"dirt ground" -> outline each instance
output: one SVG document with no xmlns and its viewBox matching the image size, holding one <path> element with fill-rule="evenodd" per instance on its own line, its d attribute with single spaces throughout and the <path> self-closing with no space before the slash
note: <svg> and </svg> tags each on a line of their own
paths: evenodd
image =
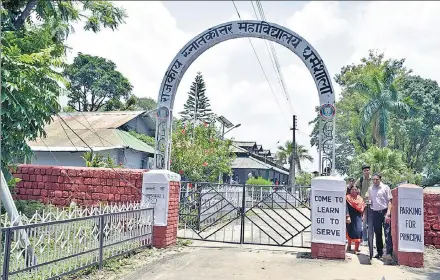
<svg viewBox="0 0 440 280">
<path fill-rule="evenodd" d="M 218 279 L 231 280 L 240 279 L 261 280 L 272 279 L 281 280 L 285 279 L 306 280 L 405 280 L 440 280 L 440 251 L 427 248 L 425 255 L 425 269 L 416 269 L 389 265 L 385 265 L 380 261 L 375 259 L 370 263 L 365 251 L 359 256 L 348 254 L 348 259 L 344 261 L 315 260 L 309 258 L 309 250 L 263 246 L 233 245 L 219 243 L 195 242 L 189 246 L 151 252 L 143 256 L 135 255 L 133 262 L 109 271 L 100 272 L 94 275 L 90 275 L 82 279 L 103 279 L 110 280 L 114 279 L 131 280 L 193 280 Z"/>
</svg>

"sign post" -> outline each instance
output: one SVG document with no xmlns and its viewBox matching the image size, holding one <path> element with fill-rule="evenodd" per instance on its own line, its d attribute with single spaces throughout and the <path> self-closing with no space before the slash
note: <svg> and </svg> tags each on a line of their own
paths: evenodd
<svg viewBox="0 0 440 280">
<path fill-rule="evenodd" d="M 393 202 L 392 223 L 393 245 L 398 264 L 414 267 L 423 267 L 424 240 L 424 217 L 423 194 L 423 188 L 409 184 L 404 184 L 393 190 Z"/>
<path fill-rule="evenodd" d="M 343 179 L 332 176 L 327 176 L 323 177 L 317 177 L 312 180 L 311 204 L 312 212 L 311 216 L 312 222 L 312 258 L 341 259 L 345 259 L 345 250 L 346 228 L 345 216 L 346 212 L 346 185 Z"/>
</svg>

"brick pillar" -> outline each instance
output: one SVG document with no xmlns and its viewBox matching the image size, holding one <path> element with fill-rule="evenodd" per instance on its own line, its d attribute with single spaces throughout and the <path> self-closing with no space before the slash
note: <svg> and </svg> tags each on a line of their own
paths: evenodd
<svg viewBox="0 0 440 280">
<path fill-rule="evenodd" d="M 151 202 L 154 208 L 153 246 L 157 248 L 165 248 L 176 244 L 177 240 L 178 218 L 178 210 L 180 186 L 180 175 L 166 170 L 152 170 L 143 174 L 142 195 L 142 203 L 146 203 Z"/>
<path fill-rule="evenodd" d="M 345 220 L 346 204 L 345 196 L 346 194 L 346 188 L 345 181 L 340 178 L 329 176 L 312 178 L 312 188 L 311 201 L 312 239 L 311 248 L 312 258 L 335 259 L 345 259 L 346 253 L 345 243 L 346 235 L 346 224 Z"/>
<path fill-rule="evenodd" d="M 391 230 L 393 242 L 393 252 L 398 264 L 413 267 L 423 267 L 424 263 L 424 223 L 423 192 L 423 188 L 410 184 L 404 184 L 395 189 L 392 190 L 393 198 L 392 202 L 391 223 Z"/>
</svg>

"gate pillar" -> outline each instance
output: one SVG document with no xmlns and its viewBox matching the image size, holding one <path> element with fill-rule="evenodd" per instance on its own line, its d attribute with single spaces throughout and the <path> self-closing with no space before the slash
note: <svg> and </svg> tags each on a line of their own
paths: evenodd
<svg viewBox="0 0 440 280">
<path fill-rule="evenodd" d="M 346 253 L 345 247 L 346 231 L 346 221 L 345 217 L 346 209 L 346 188 L 345 181 L 341 178 L 330 176 L 312 178 L 311 187 L 311 203 L 312 235 L 311 252 L 312 250 L 312 258 L 335 259 L 345 259 Z"/>
<path fill-rule="evenodd" d="M 181 179 L 179 174 L 166 170 L 152 170 L 143 174 L 142 191 L 142 203 L 149 203 L 154 206 L 153 246 L 157 248 L 164 248 L 170 246 L 175 245 L 177 241 L 178 215 L 180 183 Z"/>
<path fill-rule="evenodd" d="M 392 200 L 391 223 L 391 230 L 393 245 L 394 256 L 398 264 L 413 267 L 423 267 L 424 263 L 424 215 L 423 192 L 423 188 L 410 184 L 404 184 L 392 190 L 393 200 Z"/>
</svg>

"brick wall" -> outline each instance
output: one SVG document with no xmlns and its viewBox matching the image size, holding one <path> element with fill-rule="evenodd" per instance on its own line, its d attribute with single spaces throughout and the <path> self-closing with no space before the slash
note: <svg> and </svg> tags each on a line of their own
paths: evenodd
<svg viewBox="0 0 440 280">
<path fill-rule="evenodd" d="M 56 166 L 24 165 L 20 165 L 13 176 L 23 180 L 17 184 L 15 192 L 15 198 L 23 200 L 38 200 L 47 204 L 49 203 L 58 206 L 68 206 L 72 201 L 80 205 L 93 205 L 102 202 L 112 203 L 119 202 L 139 202 L 141 198 L 142 174 L 148 170 L 132 169 L 116 169 L 117 173 L 111 169 L 105 168 L 70 167 Z"/>
<path fill-rule="evenodd" d="M 333 259 L 345 259 L 346 255 L 345 245 L 326 244 L 320 243 L 316 243 L 312 242 L 311 246 L 311 250 L 312 258 Z"/>
<path fill-rule="evenodd" d="M 438 249 L 440 249 L 440 193 L 436 193 L 424 192 L 424 225 L 425 245 L 434 245 Z"/>
<path fill-rule="evenodd" d="M 178 221 L 179 199 L 180 182 L 169 182 L 169 200 L 167 220 L 167 226 L 154 226 L 153 246 L 157 248 L 164 248 L 176 244 L 177 240 Z"/>
</svg>

